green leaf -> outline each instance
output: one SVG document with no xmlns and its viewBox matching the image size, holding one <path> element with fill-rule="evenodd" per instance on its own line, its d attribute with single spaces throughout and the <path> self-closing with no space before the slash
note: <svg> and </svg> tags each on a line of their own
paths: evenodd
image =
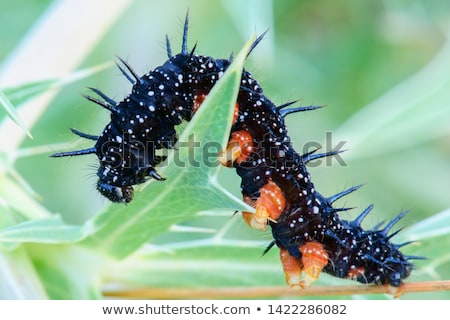
<svg viewBox="0 0 450 320">
<path fill-rule="evenodd" d="M 402 232 L 401 236 L 413 241 L 420 241 L 434 238 L 450 234 L 450 209 L 447 209 L 430 217 L 419 222 L 409 227 Z"/>
<path fill-rule="evenodd" d="M 36 269 L 29 256 L 25 248 L 21 247 L 15 250 L 4 252 L 0 251 L 0 272 L 1 276 L 0 287 L 0 300 L 19 299 L 47 299 L 48 295 L 46 293 Z"/>
<path fill-rule="evenodd" d="M 89 224 L 82 226 L 68 225 L 58 216 L 53 216 L 48 218 L 32 220 L 28 221 L 0 230 L 0 242 L 22 242 L 45 243 L 63 243 L 80 241 L 86 237 Z"/>
<path fill-rule="evenodd" d="M 0 104 L 6 111 L 12 120 L 32 139 L 33 138 L 31 134 L 17 113 L 12 102 L 10 101 L 3 91 L 0 90 Z"/>
<path fill-rule="evenodd" d="M 105 271 L 105 278 L 111 279 L 122 284 L 123 288 L 137 288 L 183 288 L 210 288 L 239 287 L 243 288 L 258 287 L 273 287 L 286 286 L 285 276 L 279 258 L 279 251 L 275 248 L 263 256 L 261 254 L 268 243 L 253 241 L 226 240 L 216 243 L 207 240 L 196 243 L 191 241 L 191 245 L 184 243 L 180 243 L 180 248 L 171 250 L 172 246 L 164 247 L 145 254 L 142 250 L 125 260 L 110 263 Z M 330 285 L 343 285 L 356 284 L 352 281 L 333 277 L 322 272 L 315 286 Z"/>
<path fill-rule="evenodd" d="M 103 263 L 104 257 L 77 244 L 58 245 L 40 244 L 31 244 L 26 246 L 44 287 L 50 299 L 97 299 L 101 298 L 100 283 L 99 279 L 102 275 L 101 269 L 104 267 Z"/>
<path fill-rule="evenodd" d="M 23 84 L 19 86 L 10 88 L 5 88 L 4 91 L 5 95 L 7 95 L 10 101 L 15 105 L 19 105 L 45 92 L 51 88 L 57 83 L 57 79 L 52 79 L 48 80 L 45 80 Z"/>
<path fill-rule="evenodd" d="M 96 73 L 110 66 L 112 64 L 108 62 L 74 72 L 57 79 L 44 80 L 40 81 L 23 84 L 17 87 L 0 89 L 0 105 L 4 108 L 11 119 L 13 121 L 32 139 L 33 138 L 25 123 L 23 121 L 19 116 L 16 110 L 20 105 L 37 96 L 51 89 L 58 88 L 70 83 L 84 78 Z M 0 113 L 0 121 L 3 117 Z"/>
<path fill-rule="evenodd" d="M 25 185 L 18 182 L 12 177 L 10 175 L 0 174 L 0 199 L 3 199 L 4 204 L 10 208 L 12 208 L 23 215 L 26 219 L 36 219 L 51 217 L 51 212 L 35 199 L 36 194 L 23 186 Z M 0 228 L 4 226 L 0 224 Z"/>
<path fill-rule="evenodd" d="M 158 171 L 168 180 L 164 182 L 153 181 L 141 192 L 137 192 L 135 200 L 126 206 L 114 205 L 99 215 L 94 221 L 94 225 L 103 227 L 100 231 L 88 238 L 87 243 L 100 249 L 117 258 L 123 258 L 130 254 L 151 239 L 165 231 L 172 225 L 195 216 L 199 212 L 214 209 L 247 210 L 251 209 L 220 186 L 217 180 L 217 173 L 220 168 L 216 160 L 215 164 L 207 163 L 204 153 L 207 147 L 215 145 L 210 152 L 216 156 L 220 148 L 224 148 L 228 139 L 230 128 L 244 63 L 251 42 L 249 42 L 239 54 L 220 80 L 213 88 L 197 113 L 179 138 L 180 146 L 178 152 L 169 154 L 167 165 Z"/>
<path fill-rule="evenodd" d="M 76 71 L 57 79 L 50 79 L 28 83 L 26 83 L 16 87 L 2 89 L 4 93 L 12 104 L 18 106 L 39 95 L 51 89 L 58 88 L 71 83 L 78 81 L 101 71 L 111 66 L 112 62 L 107 62 Z"/>
<path fill-rule="evenodd" d="M 263 257 L 260 257 L 265 245 L 254 241 L 255 245 L 251 247 L 243 246 L 237 241 L 233 241 L 232 245 L 209 244 L 176 250 L 163 250 L 154 253 L 131 258 L 111 265 L 107 271 L 108 277 L 127 285 L 135 285 L 153 287 L 173 287 L 177 288 L 190 287 L 252 286 L 286 285 L 279 258 L 278 250 L 273 250 Z"/>
</svg>

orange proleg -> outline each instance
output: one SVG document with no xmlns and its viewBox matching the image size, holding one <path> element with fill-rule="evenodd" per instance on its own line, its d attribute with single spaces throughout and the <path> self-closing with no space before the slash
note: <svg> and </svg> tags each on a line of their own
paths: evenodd
<svg viewBox="0 0 450 320">
<path fill-rule="evenodd" d="M 244 201 L 255 208 L 256 212 L 254 214 L 247 212 L 243 212 L 243 217 L 247 224 L 253 228 L 260 230 L 265 230 L 267 226 L 267 220 L 276 221 L 283 211 L 286 204 L 286 200 L 280 188 L 272 181 L 270 181 L 260 189 L 260 196 L 255 202 L 247 197 L 244 197 Z"/>
<path fill-rule="evenodd" d="M 233 166 L 234 162 L 239 164 L 247 160 L 249 156 L 253 151 L 253 139 L 251 134 L 244 130 L 240 130 L 232 133 L 226 149 L 218 154 L 218 158 L 222 165 L 229 167 Z"/>
<path fill-rule="evenodd" d="M 327 264 L 328 264 L 329 256 L 325 249 L 323 245 L 315 241 L 311 241 L 304 244 L 299 249 L 302 254 L 302 262 L 303 268 L 305 272 L 304 287 L 308 287 L 319 278 L 320 273 Z"/>
</svg>

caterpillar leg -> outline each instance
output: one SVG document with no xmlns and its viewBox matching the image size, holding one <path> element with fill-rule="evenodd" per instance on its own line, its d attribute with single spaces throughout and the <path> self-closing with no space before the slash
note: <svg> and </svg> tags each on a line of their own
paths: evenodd
<svg viewBox="0 0 450 320">
<path fill-rule="evenodd" d="M 346 278 L 352 280 L 356 280 L 356 281 L 361 278 L 364 278 L 365 267 L 359 267 L 351 266 L 351 267 L 346 276 Z"/>
<path fill-rule="evenodd" d="M 387 293 L 391 294 L 395 299 L 396 299 L 403 295 L 405 292 L 403 285 L 401 285 L 398 287 L 397 287 L 390 285 L 386 285 L 385 284 Z"/>
<path fill-rule="evenodd" d="M 244 130 L 232 132 L 231 137 L 225 150 L 219 153 L 218 158 L 222 165 L 229 167 L 232 167 L 235 162 L 238 164 L 245 161 L 248 157 L 253 151 L 253 139 L 251 134 Z"/>
<path fill-rule="evenodd" d="M 267 226 L 267 220 L 275 221 L 280 216 L 284 209 L 286 204 L 286 200 L 280 188 L 272 181 L 270 181 L 260 189 L 260 196 L 255 202 L 247 197 L 244 197 L 244 201 L 255 208 L 255 214 L 248 212 L 244 212 L 242 213 L 244 221 L 251 227 L 260 230 L 265 230 Z"/>
<path fill-rule="evenodd" d="M 299 248 L 303 258 L 298 259 L 289 254 L 289 252 L 285 249 L 280 248 L 280 258 L 288 285 L 292 287 L 299 287 L 303 288 L 310 287 L 319 277 L 320 273 L 327 264 L 329 256 L 323 247 L 323 245 L 317 242 L 312 241 L 306 243 Z M 304 270 L 305 274 L 303 278 L 301 277 Z"/>
<path fill-rule="evenodd" d="M 282 264 L 286 279 L 287 284 L 292 287 L 303 287 L 302 285 L 301 276 L 303 268 L 300 260 L 290 255 L 288 251 L 285 249 L 280 248 L 280 259 Z"/>
<path fill-rule="evenodd" d="M 302 254 L 302 258 L 301 258 L 304 271 L 305 271 L 305 277 L 303 282 L 302 287 L 308 287 L 319 278 L 320 273 L 327 264 L 329 259 L 329 256 L 322 244 L 314 241 L 304 243 L 299 249 Z"/>
</svg>

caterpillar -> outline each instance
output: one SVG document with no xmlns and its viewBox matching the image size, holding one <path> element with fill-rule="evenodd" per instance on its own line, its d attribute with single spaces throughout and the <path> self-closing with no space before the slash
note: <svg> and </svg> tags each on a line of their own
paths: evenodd
<svg viewBox="0 0 450 320">
<path fill-rule="evenodd" d="M 243 70 L 230 137 L 227 146 L 217 157 L 224 166 L 234 167 L 241 179 L 241 189 L 244 201 L 255 209 L 255 213 L 242 212 L 243 220 L 253 228 L 264 230 L 269 226 L 274 239 L 264 252 L 276 245 L 280 251 L 280 257 L 287 283 L 291 286 L 307 287 L 317 280 L 322 271 L 337 277 L 352 279 L 362 283 L 372 283 L 397 287 L 410 275 L 413 265 L 410 261 L 421 257 L 403 255 L 399 249 L 409 243 L 393 244 L 390 239 L 399 231 L 389 234 L 390 230 L 407 212 L 402 212 L 382 229 L 364 230 L 360 224 L 374 206 L 369 206 L 353 222 L 340 219 L 339 212 L 347 209 L 332 207 L 335 201 L 357 190 L 361 186 L 355 186 L 327 198 L 316 191 L 306 167 L 307 162 L 323 157 L 334 155 L 337 151 L 322 153 L 312 152 L 301 155 L 293 149 L 284 119 L 289 114 L 317 109 L 321 106 L 291 106 L 297 101 L 276 105 L 264 95 L 261 87 L 248 70 Z M 74 151 L 55 153 L 52 157 L 62 157 L 95 154 L 99 160 L 97 190 L 112 202 L 127 203 L 133 200 L 133 186 L 151 179 L 164 180 L 155 168 L 165 158 L 156 154 L 156 150 L 173 148 L 177 141 L 175 126 L 192 118 L 214 85 L 230 64 L 233 59 L 217 59 L 207 56 L 194 54 L 196 47 L 189 51 L 187 47 L 188 19 L 186 14 L 180 53 L 173 56 L 168 36 L 166 42 L 168 61 L 141 77 L 120 57 L 119 69 L 132 85 L 131 93 L 118 103 L 98 89 L 90 88 L 99 98 L 84 95 L 89 100 L 111 112 L 111 119 L 99 136 L 90 135 L 71 128 L 74 134 L 96 142 L 93 147 Z M 267 30 L 256 39 L 250 49 L 250 53 L 263 38 Z"/>
</svg>

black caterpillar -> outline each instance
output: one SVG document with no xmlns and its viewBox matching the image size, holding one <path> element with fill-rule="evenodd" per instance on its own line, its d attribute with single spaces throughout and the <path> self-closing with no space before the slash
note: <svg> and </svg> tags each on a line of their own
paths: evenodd
<svg viewBox="0 0 450 320">
<path fill-rule="evenodd" d="M 253 228 L 264 229 L 270 224 L 274 240 L 267 250 L 275 244 L 280 248 L 280 256 L 288 283 L 292 286 L 305 286 L 316 280 L 321 270 L 337 277 L 353 279 L 363 283 L 387 284 L 396 287 L 400 286 L 404 278 L 408 277 L 413 267 L 409 260 L 421 257 L 403 255 L 398 249 L 406 244 L 394 244 L 389 241 L 396 233 L 387 235 L 393 225 L 404 216 L 404 211 L 382 229 L 363 230 L 360 223 L 371 210 L 371 205 L 354 221 L 345 221 L 339 217 L 338 212 L 346 209 L 333 208 L 332 202 L 360 188 L 356 186 L 330 197 L 324 197 L 316 191 L 305 166 L 308 161 L 336 154 L 334 151 L 319 154 L 312 152 L 301 156 L 292 148 L 283 117 L 291 113 L 317 109 L 317 106 L 287 108 L 295 102 L 277 106 L 264 96 L 262 89 L 250 73 L 244 70 L 242 75 L 235 116 L 227 148 L 219 155 L 219 159 L 225 166 L 233 166 L 242 180 L 241 187 L 244 201 L 255 208 L 256 214 L 243 212 L 244 220 Z M 194 54 L 195 47 L 189 52 L 187 48 L 188 17 L 186 16 L 184 28 L 181 53 L 173 56 L 169 41 L 166 37 L 168 59 L 165 63 L 141 77 L 123 60 L 120 70 L 133 85 L 131 93 L 120 102 L 114 101 L 99 90 L 91 88 L 101 99 L 85 96 L 89 100 L 111 111 L 111 120 L 100 136 L 93 136 L 71 129 L 76 135 L 96 141 L 94 147 L 76 151 L 57 153 L 52 157 L 74 156 L 95 153 L 99 161 L 97 190 L 113 202 L 130 202 L 133 197 L 133 185 L 142 183 L 150 178 L 163 180 L 154 167 L 165 159 L 155 154 L 155 150 L 163 148 L 173 148 L 176 143 L 175 126 L 186 120 L 190 120 L 214 85 L 231 63 L 231 59 L 220 59 Z M 250 53 L 262 39 L 265 32 L 251 46 Z M 307 276 L 303 280 L 300 276 L 303 270 Z"/>
</svg>

